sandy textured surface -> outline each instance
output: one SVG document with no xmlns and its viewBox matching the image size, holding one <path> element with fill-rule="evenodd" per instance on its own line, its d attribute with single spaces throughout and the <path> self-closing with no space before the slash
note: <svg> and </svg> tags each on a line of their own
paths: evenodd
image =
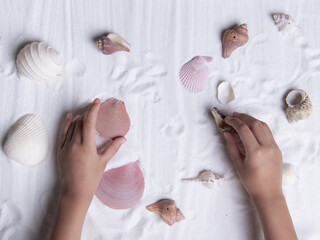
<svg viewBox="0 0 320 240">
<path fill-rule="evenodd" d="M 0 109 L 0 136 L 2 143 L 10 125 L 23 114 L 36 113 L 43 119 L 48 129 L 50 138 L 50 151 L 44 162 L 32 168 L 23 167 L 9 159 L 0 150 L 0 239 L 45 239 L 51 230 L 58 191 L 58 182 L 55 155 L 58 135 L 65 113 L 79 109 L 97 97 L 104 99 L 115 97 L 125 101 L 132 123 L 127 142 L 116 157 L 109 163 L 108 168 L 116 167 L 138 159 L 145 177 L 146 187 L 143 198 L 135 208 L 128 210 L 111 210 L 94 197 L 89 210 L 82 235 L 82 239 L 145 239 L 204 240 L 208 239 L 241 240 L 253 240 L 262 239 L 262 231 L 254 209 L 238 180 L 225 148 L 224 140 L 217 130 L 209 113 L 209 108 L 213 105 L 229 113 L 235 110 L 252 114 L 268 123 L 283 153 L 284 161 L 296 166 L 299 179 L 295 184 L 283 187 L 299 238 L 310 240 L 320 239 L 320 195 L 319 191 L 320 175 L 320 115 L 319 111 L 320 93 L 320 1 L 277 1 L 217 1 L 205 0 L 182 1 L 128 1 L 124 0 L 108 1 L 2 1 L 0 11 Z M 19 50 L 30 41 L 45 41 L 63 53 L 66 60 L 65 72 L 60 82 L 49 85 L 19 79 L 16 72 L 15 59 Z M 181 85 L 178 78 L 180 66 L 196 55 L 213 56 L 210 66 L 212 73 L 208 87 L 200 93 L 188 93 Z M 309 119 L 293 125 L 288 124 L 284 111 L 284 96 L 291 88 L 301 88 L 309 94 L 315 110 Z M 248 24 L 250 40 L 246 46 L 236 50 L 228 60 L 221 57 L 221 34 L 224 29 L 244 22 Z M 185 220 L 170 227 L 161 221 L 158 216 L 146 210 L 145 206 L 163 198 L 173 198 L 185 216 Z M 125 38 L 132 46 L 132 53 L 121 52 L 108 56 L 102 54 L 96 48 L 92 39 L 108 31 L 116 32 Z M 271 14 L 277 12 L 286 12 L 292 15 L 303 31 L 298 37 L 284 38 L 274 25 Z M 227 180 L 217 183 L 213 191 L 199 184 L 181 183 L 182 178 L 195 176 L 203 169 L 208 169 L 224 176 Z M 236 100 L 227 105 L 220 104 L 216 97 L 216 88 L 221 81 L 231 81 L 235 90 Z"/>
</svg>

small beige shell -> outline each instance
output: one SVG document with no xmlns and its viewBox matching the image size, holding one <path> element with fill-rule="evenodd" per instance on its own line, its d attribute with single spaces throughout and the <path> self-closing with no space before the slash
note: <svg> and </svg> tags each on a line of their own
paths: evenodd
<svg viewBox="0 0 320 240">
<path fill-rule="evenodd" d="M 224 119 L 226 116 L 222 113 L 215 107 L 214 106 L 211 110 L 211 112 L 215 120 L 216 124 L 220 130 L 220 131 L 225 132 L 223 131 L 228 131 L 232 130 L 232 127 L 225 122 Z"/>
<path fill-rule="evenodd" d="M 237 26 L 232 29 L 227 30 L 224 32 L 222 37 L 223 57 L 226 58 L 230 57 L 233 51 L 237 49 L 239 47 L 244 45 L 249 41 L 247 24 L 243 24 L 238 26 Z"/>
<path fill-rule="evenodd" d="M 312 104 L 310 99 L 308 95 L 303 90 L 295 89 L 291 91 L 287 94 L 286 101 L 287 105 L 286 113 L 289 123 L 294 123 L 301 120 L 308 118 L 311 115 L 312 111 Z"/>
<path fill-rule="evenodd" d="M 163 199 L 146 207 L 148 210 L 157 214 L 162 218 L 164 222 L 171 226 L 175 223 L 185 219 L 184 215 L 182 213 L 179 208 L 176 207 L 175 202 L 174 200 L 168 199 Z"/>
<path fill-rule="evenodd" d="M 201 172 L 200 172 L 197 177 L 191 178 L 182 179 L 183 182 L 198 182 L 202 183 L 207 187 L 211 189 L 213 188 L 213 183 L 217 181 L 218 180 L 223 179 L 223 177 L 217 174 L 216 174 L 209 170 L 205 170 Z"/>
<path fill-rule="evenodd" d="M 223 81 L 218 85 L 217 92 L 217 96 L 219 101 L 223 104 L 227 104 L 235 99 L 234 91 L 232 86 L 229 82 Z"/>
<path fill-rule="evenodd" d="M 96 41 L 96 44 L 97 46 L 104 54 L 109 55 L 115 52 L 120 51 L 125 51 L 130 52 L 130 44 L 123 39 L 122 37 L 115 33 L 108 33 Z"/>
<path fill-rule="evenodd" d="M 273 14 L 272 16 L 275 22 L 275 24 L 278 28 L 279 32 L 280 32 L 284 35 L 289 35 L 297 32 L 301 32 L 302 31 L 300 27 L 296 26 L 293 19 L 289 14 L 279 13 L 277 14 Z"/>
</svg>

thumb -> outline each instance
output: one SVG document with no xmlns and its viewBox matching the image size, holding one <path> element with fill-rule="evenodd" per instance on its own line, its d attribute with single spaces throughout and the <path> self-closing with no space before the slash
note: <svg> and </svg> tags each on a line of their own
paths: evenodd
<svg viewBox="0 0 320 240">
<path fill-rule="evenodd" d="M 111 144 L 101 155 L 102 160 L 106 163 L 117 153 L 120 148 L 122 144 L 126 142 L 126 138 L 124 137 L 118 137 L 113 140 Z"/>
<path fill-rule="evenodd" d="M 232 133 L 226 131 L 226 132 L 223 133 L 226 139 L 227 144 L 227 148 L 236 169 L 238 172 L 243 166 L 243 156 L 238 145 L 234 136 Z"/>
</svg>

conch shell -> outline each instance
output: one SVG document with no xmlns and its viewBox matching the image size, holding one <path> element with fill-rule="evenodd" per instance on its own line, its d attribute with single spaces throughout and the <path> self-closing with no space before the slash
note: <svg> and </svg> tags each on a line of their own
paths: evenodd
<svg viewBox="0 0 320 240">
<path fill-rule="evenodd" d="M 216 174 L 209 170 L 205 170 L 201 172 L 200 172 L 197 177 L 192 178 L 182 179 L 183 182 L 200 182 L 204 184 L 207 187 L 211 189 L 212 189 L 213 185 L 213 183 L 220 179 L 223 179 L 223 177 L 217 174 Z"/>
<path fill-rule="evenodd" d="M 176 207 L 175 202 L 174 200 L 168 199 L 163 199 L 146 207 L 148 210 L 157 214 L 162 218 L 164 222 L 171 226 L 175 223 L 185 219 L 184 215 L 182 213 L 179 208 Z"/>
<path fill-rule="evenodd" d="M 115 33 L 108 33 L 96 41 L 96 44 L 97 46 L 104 54 L 109 55 L 115 52 L 120 51 L 125 51 L 130 52 L 130 44 L 123 39 L 122 37 Z"/>
<path fill-rule="evenodd" d="M 237 26 L 230 30 L 227 30 L 224 32 L 222 37 L 223 57 L 226 58 L 230 57 L 230 56 L 234 50 L 241 46 L 242 46 L 247 43 L 249 38 L 248 35 L 248 31 L 247 24 L 244 24 Z"/>
<path fill-rule="evenodd" d="M 289 123 L 294 123 L 298 121 L 303 120 L 307 118 L 311 115 L 312 111 L 312 104 L 310 99 L 308 95 L 303 90 L 295 89 L 291 91 L 290 91 L 285 99 L 287 104 L 286 113 Z"/>
<path fill-rule="evenodd" d="M 280 32 L 284 35 L 289 35 L 296 32 L 301 32 L 302 30 L 300 27 L 296 26 L 293 19 L 290 15 L 282 13 L 278 13 L 280 14 L 273 14 L 272 16 L 279 31 Z"/>
<path fill-rule="evenodd" d="M 229 131 L 233 129 L 233 128 L 224 121 L 224 119 L 226 116 L 222 113 L 215 107 L 214 106 L 211 110 L 211 112 L 215 120 L 216 124 L 218 127 L 222 132 L 227 131 Z"/>
</svg>

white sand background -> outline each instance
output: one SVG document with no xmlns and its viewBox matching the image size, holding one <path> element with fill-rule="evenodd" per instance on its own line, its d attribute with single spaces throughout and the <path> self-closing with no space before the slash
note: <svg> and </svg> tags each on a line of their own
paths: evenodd
<svg viewBox="0 0 320 240">
<path fill-rule="evenodd" d="M 225 141 L 218 131 L 209 113 L 209 108 L 214 105 L 230 114 L 234 110 L 248 113 L 268 123 L 282 151 L 284 161 L 296 166 L 299 178 L 295 184 L 283 187 L 299 239 L 311 240 L 320 239 L 320 160 L 320 126 L 319 122 L 320 84 L 320 0 L 303 1 L 280 0 L 262 1 L 245 0 L 237 1 L 200 0 L 176 1 L 129 1 L 123 0 L 105 1 L 44 1 L 19 0 L 13 1 L 1 1 L 0 14 L 0 138 L 3 144 L 8 129 L 15 120 L 27 113 L 36 113 L 42 117 L 48 129 L 50 137 L 50 151 L 44 162 L 32 168 L 23 167 L 9 159 L 0 150 L 0 239 L 46 239 L 51 231 L 58 193 L 58 183 L 56 163 L 56 145 L 62 122 L 67 111 L 75 111 L 97 97 L 105 99 L 115 97 L 125 101 L 132 123 L 127 142 L 106 168 L 116 167 L 128 162 L 139 160 L 144 174 L 146 186 L 143 197 L 137 206 L 129 210 L 114 210 L 107 207 L 94 197 L 85 222 L 82 239 L 145 239 L 204 240 L 209 239 L 240 240 L 263 239 L 261 227 L 254 208 L 238 180 L 225 148 Z M 15 59 L 19 49 L 31 41 L 45 41 L 64 54 L 66 61 L 65 73 L 60 81 L 49 85 L 19 80 L 15 66 Z M 178 78 L 180 66 L 196 55 L 213 56 L 212 73 L 208 87 L 200 93 L 189 93 L 181 85 Z M 288 124 L 284 111 L 284 96 L 291 88 L 301 88 L 308 93 L 314 105 L 314 111 L 309 119 L 293 125 Z M 250 40 L 246 46 L 236 50 L 228 60 L 221 57 L 221 32 L 233 24 L 248 23 Z M 169 227 L 156 215 L 146 210 L 145 206 L 162 198 L 173 198 L 185 216 L 185 220 Z M 104 55 L 96 49 L 93 39 L 106 32 L 116 32 L 125 38 L 132 46 L 132 53 L 121 52 L 108 56 Z M 277 12 L 290 13 L 304 32 L 296 37 L 283 38 L 274 25 L 271 14 Z M 218 183 L 212 191 L 200 184 L 182 183 L 181 178 L 195 176 L 204 168 L 222 175 L 228 180 Z M 216 97 L 216 88 L 221 81 L 229 81 L 234 85 L 236 100 L 227 105 L 220 104 Z"/>
</svg>

